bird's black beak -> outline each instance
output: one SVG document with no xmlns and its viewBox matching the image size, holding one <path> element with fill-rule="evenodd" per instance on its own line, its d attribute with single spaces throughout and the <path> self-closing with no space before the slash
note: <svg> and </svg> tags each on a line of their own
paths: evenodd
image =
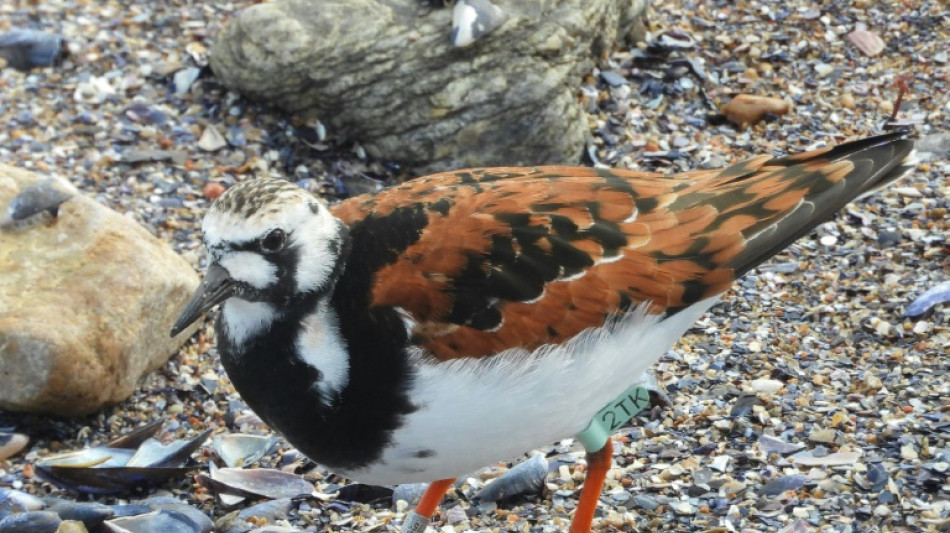
<svg viewBox="0 0 950 533">
<path fill-rule="evenodd" d="M 170 336 L 174 337 L 194 322 L 214 306 L 226 300 L 233 295 L 236 285 L 226 269 L 214 262 L 209 267 L 203 280 L 179 316 L 171 331 Z"/>
</svg>

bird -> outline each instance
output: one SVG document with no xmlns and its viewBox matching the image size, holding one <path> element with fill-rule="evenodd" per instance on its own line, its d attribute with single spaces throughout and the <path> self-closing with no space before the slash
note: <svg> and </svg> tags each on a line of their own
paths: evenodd
<svg viewBox="0 0 950 533">
<path fill-rule="evenodd" d="M 430 481 L 425 494 L 403 522 L 403 532 L 422 532 L 456 477 L 574 435 L 582 436 L 589 466 L 569 531 L 589 532 L 613 453 L 608 427 L 597 437 L 596 418 L 632 396 L 630 388 L 741 276 L 832 217 L 848 203 L 900 178 L 915 167 L 914 141 L 908 131 L 896 131 L 785 156 L 759 155 L 724 168 L 667 175 L 629 170 L 563 166 L 479 168 L 436 173 L 330 206 L 289 181 L 264 177 L 234 184 L 209 207 L 201 226 L 208 257 L 207 273 L 171 329 L 174 336 L 220 304 L 214 335 L 221 362 L 236 390 L 256 414 L 307 457 L 346 478 L 377 485 Z"/>
</svg>

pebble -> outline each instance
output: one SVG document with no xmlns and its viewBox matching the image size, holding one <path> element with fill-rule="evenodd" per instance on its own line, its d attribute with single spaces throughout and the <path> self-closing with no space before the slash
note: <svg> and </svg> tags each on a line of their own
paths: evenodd
<svg viewBox="0 0 950 533">
<path fill-rule="evenodd" d="M 24 449 L 29 442 L 29 437 L 23 434 L 0 431 L 0 461 L 3 461 L 15 455 Z"/>
<path fill-rule="evenodd" d="M 217 182 L 209 182 L 204 186 L 202 190 L 204 197 L 210 200 L 214 200 L 223 194 L 226 189 L 221 183 Z"/>
</svg>

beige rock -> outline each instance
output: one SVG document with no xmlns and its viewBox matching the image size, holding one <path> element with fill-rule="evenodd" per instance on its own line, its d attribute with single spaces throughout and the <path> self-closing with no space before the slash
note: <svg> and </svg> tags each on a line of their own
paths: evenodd
<svg viewBox="0 0 950 533">
<path fill-rule="evenodd" d="M 131 220 L 80 194 L 60 205 L 57 218 L 26 229 L 0 232 L 0 346 L 0 409 L 81 416 L 129 397 L 139 378 L 163 364 L 196 329 L 192 328 L 173 339 L 167 338 L 171 325 L 198 282 L 198 276 L 184 259 Z M 41 178 L 35 174 L 0 164 L 0 209 L 5 209 L 18 191 Z"/>
<path fill-rule="evenodd" d="M 645 0 L 492 0 L 504 13 L 504 21 L 497 29 L 461 50 L 451 43 L 452 8 L 432 8 L 417 0 L 277 0 L 253 5 L 236 13 L 216 37 L 209 64 L 224 85 L 299 115 L 319 117 L 332 135 L 359 140 L 370 155 L 403 162 L 422 172 L 480 166 L 579 162 L 589 132 L 578 95 L 583 78 L 602 55 L 610 51 L 615 41 L 642 40 Z"/>
</svg>

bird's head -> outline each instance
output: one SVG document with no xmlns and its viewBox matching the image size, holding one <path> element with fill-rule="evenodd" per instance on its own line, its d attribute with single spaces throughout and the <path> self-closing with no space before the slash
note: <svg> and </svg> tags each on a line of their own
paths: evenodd
<svg viewBox="0 0 950 533">
<path fill-rule="evenodd" d="M 290 182 L 277 179 L 258 179 L 239 183 L 228 190 L 211 206 L 202 224 L 203 239 L 209 255 L 206 276 L 176 321 L 171 334 L 176 335 L 217 304 L 233 299 L 247 303 L 258 304 L 258 308 L 277 313 L 298 299 L 332 290 L 345 235 L 344 225 L 315 197 Z"/>
</svg>

